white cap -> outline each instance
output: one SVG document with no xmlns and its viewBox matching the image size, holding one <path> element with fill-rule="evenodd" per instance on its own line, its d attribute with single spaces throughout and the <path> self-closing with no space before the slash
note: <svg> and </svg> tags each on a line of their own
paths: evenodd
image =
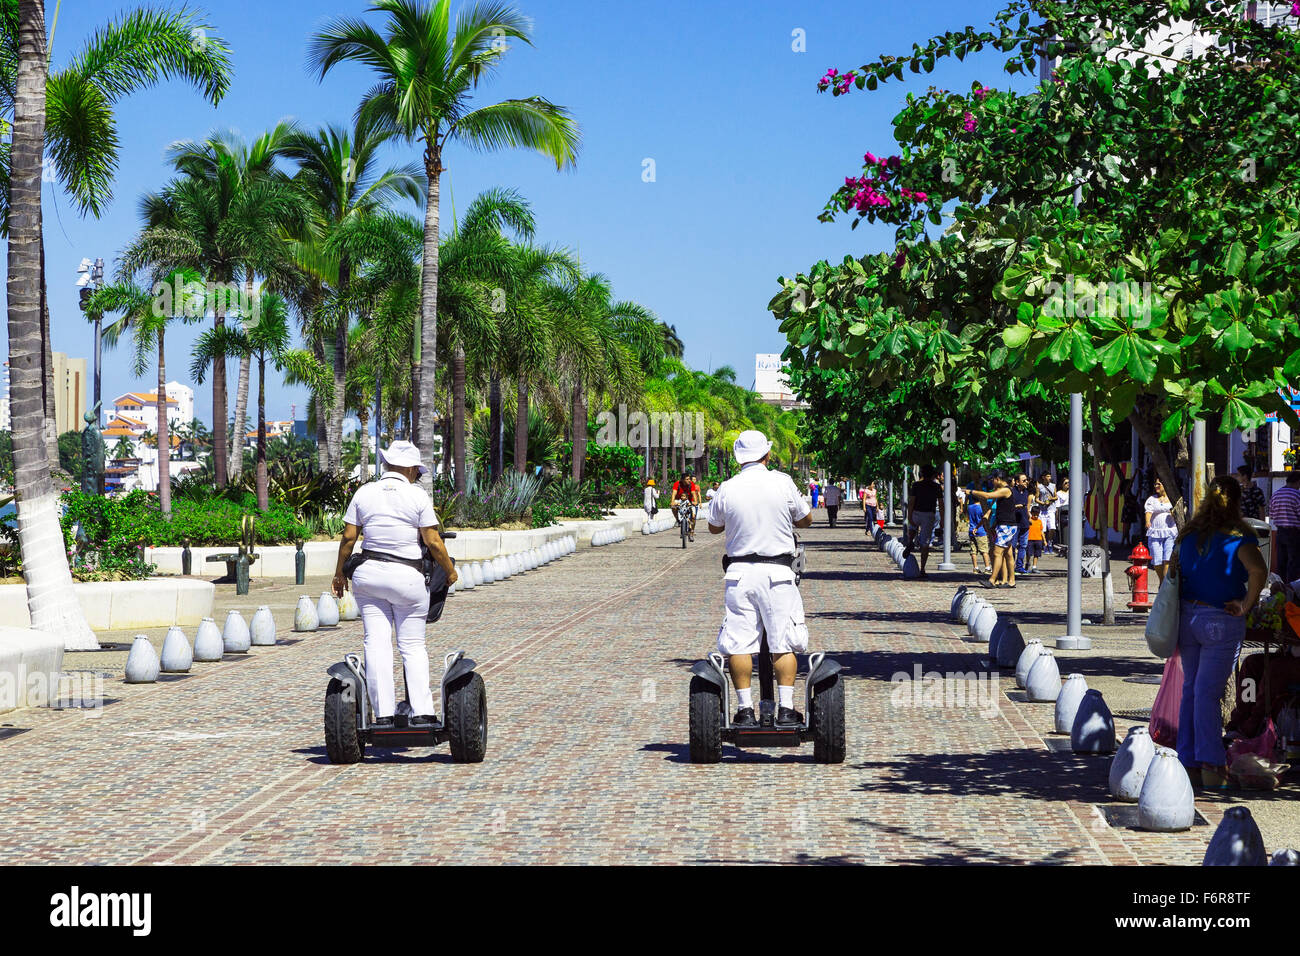
<svg viewBox="0 0 1300 956">
<path fill-rule="evenodd" d="M 419 449 L 411 441 L 401 440 L 393 443 L 381 453 L 384 461 L 388 466 L 403 467 L 417 467 L 421 476 L 427 473 L 429 469 L 422 463 Z"/>
<path fill-rule="evenodd" d="M 756 430 L 747 430 L 740 433 L 734 443 L 733 449 L 736 460 L 740 465 L 758 461 L 768 454 L 772 446 L 763 433 Z"/>
</svg>

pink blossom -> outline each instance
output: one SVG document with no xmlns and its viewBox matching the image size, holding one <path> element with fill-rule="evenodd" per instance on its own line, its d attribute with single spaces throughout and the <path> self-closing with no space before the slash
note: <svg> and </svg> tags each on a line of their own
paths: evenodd
<svg viewBox="0 0 1300 956">
<path fill-rule="evenodd" d="M 982 101 L 987 96 L 990 91 L 989 89 L 981 86 L 976 88 L 974 91 L 974 96 Z"/>
<path fill-rule="evenodd" d="M 964 113 L 963 122 L 963 130 L 967 132 L 973 132 L 976 128 L 977 124 L 972 114 L 968 111 Z"/>
<path fill-rule="evenodd" d="M 864 161 L 866 164 L 873 165 L 877 163 L 878 159 L 872 153 L 868 152 L 864 156 Z"/>
<path fill-rule="evenodd" d="M 1291 5 L 1290 14 L 1291 16 L 1300 17 L 1300 2 L 1296 2 Z"/>
</svg>

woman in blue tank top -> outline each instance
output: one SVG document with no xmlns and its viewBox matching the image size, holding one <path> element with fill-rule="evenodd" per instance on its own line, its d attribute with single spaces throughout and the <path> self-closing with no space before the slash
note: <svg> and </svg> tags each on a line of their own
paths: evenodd
<svg viewBox="0 0 1300 956">
<path fill-rule="evenodd" d="M 1181 609 L 1179 643 L 1184 679 L 1179 718 L 1177 752 L 1193 781 L 1208 789 L 1225 789 L 1228 783 L 1220 701 L 1245 637 L 1245 611 L 1254 606 L 1266 582 L 1267 570 L 1253 531 L 1244 524 L 1240 510 L 1241 486 L 1233 477 L 1219 477 L 1211 485 L 1202 504 L 1175 542 L 1173 561 L 1180 577 Z"/>
</svg>

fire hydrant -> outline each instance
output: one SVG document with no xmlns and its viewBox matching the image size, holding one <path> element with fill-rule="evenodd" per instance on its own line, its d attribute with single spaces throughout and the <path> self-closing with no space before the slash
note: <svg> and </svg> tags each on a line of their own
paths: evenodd
<svg viewBox="0 0 1300 956">
<path fill-rule="evenodd" d="M 1130 556 L 1131 566 L 1124 571 L 1130 580 L 1130 585 L 1132 592 L 1132 599 L 1128 604 L 1129 608 L 1135 610 L 1149 610 L 1154 602 L 1148 591 L 1148 565 L 1151 555 L 1140 541 L 1133 550 Z"/>
</svg>

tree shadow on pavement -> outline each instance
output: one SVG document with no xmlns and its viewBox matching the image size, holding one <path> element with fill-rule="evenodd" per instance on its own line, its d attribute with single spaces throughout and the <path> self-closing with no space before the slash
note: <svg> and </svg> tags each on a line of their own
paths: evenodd
<svg viewBox="0 0 1300 956">
<path fill-rule="evenodd" d="M 932 830 L 916 831 L 906 827 L 862 818 L 850 818 L 850 822 L 859 824 L 881 833 L 936 847 L 935 852 L 917 857 L 893 855 L 886 862 L 893 864 L 944 865 L 1021 865 L 1030 864 L 1059 866 L 1081 861 L 1074 859 L 1078 854 L 1077 848 L 1066 848 L 1054 851 L 1042 858 L 1035 860 L 1008 855 L 986 847 L 960 843 Z"/>
<path fill-rule="evenodd" d="M 1088 757 L 1035 749 L 1002 749 L 989 752 L 925 753 L 898 754 L 894 759 L 854 764 L 855 769 L 872 771 L 874 778 L 855 787 L 857 792 L 905 795 L 929 794 L 962 797 L 1018 796 L 1041 801 L 1096 801 L 1106 796 L 1110 761 L 1108 757 Z"/>
</svg>

